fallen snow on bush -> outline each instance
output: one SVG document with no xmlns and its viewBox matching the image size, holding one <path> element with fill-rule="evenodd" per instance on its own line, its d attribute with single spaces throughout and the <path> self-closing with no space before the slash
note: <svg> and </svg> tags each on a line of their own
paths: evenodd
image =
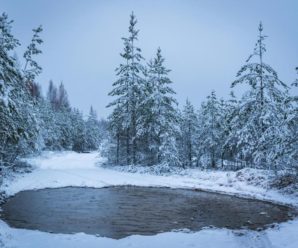
<svg viewBox="0 0 298 248">
<path fill-rule="evenodd" d="M 40 156 L 24 159 L 34 167 L 32 173 L 20 174 L 4 179 L 2 187 L 8 197 L 20 191 L 47 188 L 53 188 L 70 186 L 99 187 L 121 185 L 156 186 L 178 188 L 195 188 L 261 199 L 298 206 L 298 197 L 294 194 L 288 195 L 270 188 L 273 175 L 266 171 L 250 169 L 245 169 L 235 172 L 211 171 L 203 171 L 196 169 L 179 170 L 177 174 L 155 175 L 144 168 L 129 168 L 136 173 L 123 172 L 119 166 L 117 171 L 101 167 L 104 160 L 96 153 L 79 154 L 72 152 L 62 152 L 58 153 L 46 152 Z M 275 228 L 260 232 L 248 231 L 233 231 L 225 229 L 208 229 L 193 233 L 173 232 L 160 234 L 153 236 L 132 236 L 119 240 L 82 234 L 65 235 L 61 234 L 52 234 L 36 231 L 10 228 L 1 220 L 0 225 L 0 239 L 5 247 L 39 248 L 44 247 L 134 247 L 180 247 L 273 247 L 298 247 L 298 219 L 279 225 Z M 122 170 L 128 170 L 124 166 Z"/>
</svg>

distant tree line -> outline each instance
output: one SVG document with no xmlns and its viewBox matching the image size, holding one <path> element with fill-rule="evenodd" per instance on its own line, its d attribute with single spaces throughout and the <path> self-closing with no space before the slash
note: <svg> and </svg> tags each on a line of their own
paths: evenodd
<svg viewBox="0 0 298 248">
<path fill-rule="evenodd" d="M 235 89 L 239 85 L 246 84 L 249 88 L 240 98 L 236 98 L 232 91 L 228 100 L 218 99 L 213 90 L 197 111 L 187 99 L 183 111 L 179 110 L 174 91 L 171 86 L 172 82 L 168 75 L 170 70 L 165 67 L 161 49 L 157 49 L 156 56 L 146 64 L 141 53 L 141 49 L 137 46 L 139 31 L 136 27 L 137 21 L 133 12 L 130 18 L 128 37 L 122 38 L 124 47 L 121 57 L 123 61 L 116 70 L 117 80 L 113 85 L 113 89 L 109 94 L 114 99 L 107 107 L 112 108 L 112 112 L 108 118 L 109 132 L 103 151 L 107 157 L 110 164 L 135 165 L 161 165 L 162 170 L 177 166 L 183 167 L 228 168 L 236 169 L 250 166 L 267 169 L 287 169 L 292 168 L 298 170 L 298 119 L 297 96 L 289 92 L 298 85 L 297 80 L 289 86 L 280 80 L 275 70 L 263 61 L 266 50 L 262 23 L 258 27 L 259 33 L 255 48 L 253 52 L 240 69 L 234 82 L 230 86 Z"/>
<path fill-rule="evenodd" d="M 23 64 L 18 61 L 15 50 L 21 44 L 13 35 L 11 31 L 13 21 L 9 20 L 7 14 L 3 13 L 0 17 L 0 166 L 11 166 L 17 157 L 25 155 L 45 149 L 50 150 L 68 150 L 83 151 L 94 150 L 98 148 L 102 132 L 103 122 L 98 121 L 95 110 L 91 107 L 87 120 L 84 119 L 82 113 L 77 109 L 72 108 L 69 103 L 67 93 L 62 83 L 57 88 L 51 80 L 46 97 L 43 97 L 40 86 L 36 81 L 37 76 L 42 72 L 42 68 L 36 61 L 36 56 L 42 53 L 40 46 L 43 42 L 40 36 L 42 30 L 41 26 L 33 30 L 33 34 L 31 42 L 23 55 Z"/>
</svg>

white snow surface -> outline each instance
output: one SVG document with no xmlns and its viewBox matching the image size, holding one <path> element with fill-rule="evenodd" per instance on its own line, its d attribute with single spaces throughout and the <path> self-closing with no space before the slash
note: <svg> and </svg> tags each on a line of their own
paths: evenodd
<svg viewBox="0 0 298 248">
<path fill-rule="evenodd" d="M 298 207 L 298 197 L 288 196 L 268 188 L 269 174 L 265 171 L 250 169 L 245 169 L 239 172 L 203 171 L 196 169 L 189 169 L 178 175 L 169 175 L 165 176 L 125 172 L 107 169 L 100 166 L 104 160 L 97 152 L 82 154 L 71 152 L 44 152 L 41 156 L 24 159 L 29 163 L 33 165 L 34 169 L 31 173 L 14 175 L 14 178 L 4 179 L 2 188 L 9 197 L 23 190 L 64 187 L 68 186 L 99 187 L 118 185 L 159 186 L 177 188 L 195 188 L 259 199 L 286 204 Z M 7 247 L 33 248 L 86 247 L 134 247 L 138 248 L 147 247 L 169 247 L 173 248 L 194 247 L 229 247 L 276 248 L 280 247 L 287 248 L 298 248 L 298 219 L 280 224 L 276 227 L 259 232 L 245 230 L 233 231 L 226 229 L 206 229 L 194 233 L 174 232 L 169 232 L 151 236 L 134 235 L 118 240 L 79 233 L 75 234 L 55 234 L 37 231 L 11 228 L 4 222 L 0 220 L 0 246 Z"/>
</svg>

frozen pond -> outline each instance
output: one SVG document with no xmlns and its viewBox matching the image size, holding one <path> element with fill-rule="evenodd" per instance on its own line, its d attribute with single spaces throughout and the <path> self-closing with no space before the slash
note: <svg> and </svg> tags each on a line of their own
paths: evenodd
<svg viewBox="0 0 298 248">
<path fill-rule="evenodd" d="M 244 199 L 231 196 L 192 190 L 149 187 L 123 186 L 97 188 L 66 187 L 64 188 L 23 191 L 10 198 L 2 207 L 2 217 L 11 227 L 30 229 L 58 233 L 76 233 L 81 232 L 119 239 L 133 234 L 152 235 L 163 232 L 185 228 L 194 231 L 200 230 L 204 227 L 212 226 L 221 228 L 226 227 L 232 229 L 248 228 L 252 229 L 265 228 L 268 224 L 282 222 L 288 220 L 292 215 L 291 210 L 287 207 L 256 200 Z"/>
</svg>

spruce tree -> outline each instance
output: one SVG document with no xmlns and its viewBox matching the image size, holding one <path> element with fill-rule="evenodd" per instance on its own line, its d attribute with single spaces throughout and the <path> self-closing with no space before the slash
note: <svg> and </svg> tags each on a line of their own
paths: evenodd
<svg viewBox="0 0 298 248">
<path fill-rule="evenodd" d="M 33 83 L 36 77 L 37 76 L 42 72 L 42 68 L 41 67 L 36 61 L 33 57 L 42 53 L 42 51 L 37 47 L 43 43 L 43 41 L 40 37 L 40 34 L 43 30 L 41 26 L 40 26 L 35 29 L 33 29 L 33 36 L 31 42 L 28 46 L 23 56 L 25 60 L 25 63 L 23 71 L 25 79 L 25 81 L 29 83 Z"/>
<path fill-rule="evenodd" d="M 28 92 L 25 85 L 22 75 L 18 68 L 17 63 L 11 55 L 16 47 L 20 45 L 19 41 L 15 39 L 11 32 L 12 24 L 13 21 L 9 21 L 7 14 L 3 13 L 0 17 L 0 128 L 0 138 L 1 142 L 0 147 L 1 152 L 0 156 L 0 160 L 8 162 L 12 162 L 20 154 L 24 153 L 26 149 L 34 149 L 34 137 L 36 133 L 36 124 L 28 96 Z"/>
<path fill-rule="evenodd" d="M 125 135 L 126 161 L 127 164 L 136 164 L 137 160 L 137 118 L 140 95 L 141 95 L 141 89 L 143 82 L 143 66 L 140 62 L 144 59 L 141 54 L 141 49 L 136 46 L 139 30 L 136 29 L 137 21 L 134 14 L 133 12 L 130 17 L 129 35 L 128 38 L 121 38 L 124 42 L 124 52 L 120 54 L 124 61 L 116 70 L 119 79 L 113 84 L 114 89 L 109 94 L 109 95 L 117 98 L 106 107 L 114 107 L 114 112 L 120 108 L 121 119 L 123 122 L 121 126 L 123 127 Z M 111 115 L 111 117 L 115 116 L 115 113 Z"/>
<path fill-rule="evenodd" d="M 239 119 L 237 123 L 235 123 L 235 128 L 238 129 L 237 137 L 238 141 L 237 143 L 239 152 L 237 157 L 263 167 L 270 164 L 272 161 L 268 156 L 268 150 L 273 144 L 268 142 L 269 140 L 273 142 L 272 138 L 276 135 L 285 115 L 286 106 L 285 105 L 285 101 L 287 93 L 287 86 L 279 79 L 275 70 L 269 65 L 264 62 L 264 56 L 266 49 L 264 41 L 266 37 L 263 33 L 263 27 L 261 22 L 259 28 L 259 35 L 253 54 L 249 56 L 245 65 L 238 71 L 237 78 L 232 84 L 232 88 L 239 84 L 248 84 L 251 88 L 242 97 L 240 104 L 239 115 Z M 254 62 L 249 62 L 254 58 L 258 59 Z"/>
<path fill-rule="evenodd" d="M 67 147 L 64 147 L 70 149 L 67 146 L 72 145 L 71 149 L 77 152 L 82 152 L 86 151 L 87 147 L 87 143 L 86 126 L 83 117 L 82 113 L 77 109 L 73 109 L 71 113 L 71 123 L 67 124 L 70 126 L 65 125 L 63 128 L 69 130 L 68 127 L 72 127 L 72 132 L 68 133 L 70 134 L 63 133 L 63 137 L 65 138 L 65 144 Z M 68 135 L 72 139 L 70 143 L 67 139 Z"/>
<path fill-rule="evenodd" d="M 179 121 L 177 109 L 177 101 L 173 96 L 176 92 L 169 86 L 173 83 L 168 76 L 169 70 L 164 65 L 165 60 L 162 56 L 160 47 L 158 49 L 155 58 L 148 63 L 148 72 L 146 87 L 146 93 L 142 103 L 143 115 L 140 116 L 139 122 L 142 123 L 143 130 L 147 130 L 148 134 L 148 143 L 152 165 L 153 164 L 159 163 L 171 166 L 180 165 L 176 140 L 180 132 L 179 125 Z"/>
<path fill-rule="evenodd" d="M 85 147 L 89 150 L 95 150 L 99 148 L 100 139 L 101 139 L 100 135 L 101 131 L 99 125 L 96 112 L 91 105 L 87 121 L 86 122 L 86 139 L 87 147 Z"/>
<path fill-rule="evenodd" d="M 232 90 L 230 93 L 230 98 L 226 101 L 224 101 L 221 108 L 222 118 L 222 129 L 223 133 L 222 135 L 223 139 L 223 143 L 221 156 L 222 160 L 222 168 L 229 166 L 229 168 L 235 169 L 238 165 L 236 160 L 237 154 L 237 128 L 239 120 L 239 102 L 236 97 Z M 223 161 L 225 159 L 231 163 L 228 164 L 224 164 Z"/>
<path fill-rule="evenodd" d="M 212 91 L 211 94 L 207 97 L 207 101 L 202 103 L 201 108 L 199 112 L 199 124 L 200 128 L 199 133 L 199 157 L 201 158 L 201 162 L 205 166 L 210 166 L 215 169 L 218 160 L 221 156 L 222 148 L 222 133 L 223 135 L 222 126 L 222 117 L 221 113 L 220 104 L 216 96 L 215 91 Z"/>
<path fill-rule="evenodd" d="M 181 147 L 182 151 L 181 157 L 182 155 L 182 162 L 184 166 L 192 166 L 196 161 L 193 159 L 197 159 L 198 139 L 199 126 L 198 117 L 193 106 L 187 98 L 187 100 L 182 112 L 181 125 L 181 137 L 182 143 Z"/>
</svg>

